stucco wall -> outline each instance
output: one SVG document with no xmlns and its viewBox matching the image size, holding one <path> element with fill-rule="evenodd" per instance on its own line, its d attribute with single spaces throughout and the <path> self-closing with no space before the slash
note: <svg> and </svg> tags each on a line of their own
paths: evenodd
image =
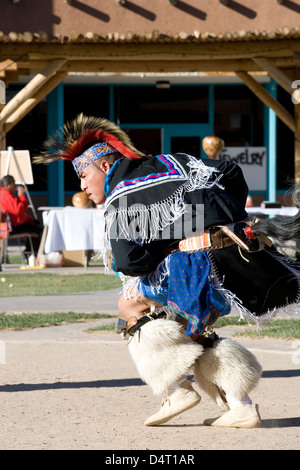
<svg viewBox="0 0 300 470">
<path fill-rule="evenodd" d="M 96 33 L 102 33 L 116 32 L 123 33 L 129 31 L 138 33 L 142 31 L 150 32 L 156 29 L 164 33 L 168 31 L 177 32 L 183 31 L 187 32 L 200 31 L 222 32 L 244 30 L 274 30 L 286 26 L 290 28 L 300 25 L 300 0 L 284 0 L 284 4 L 280 4 L 275 0 L 229 0 L 228 5 L 224 6 L 217 0 L 178 0 L 176 6 L 171 5 L 169 0 L 126 0 L 125 6 L 120 6 L 116 0 L 73 0 L 72 5 L 67 4 L 66 0 L 21 0 L 17 3 L 12 3 L 12 0 L 1 0 L 0 30 L 6 34 L 11 31 L 20 32 L 28 31 L 37 32 L 42 30 L 50 34 L 57 34 L 70 35 L 71 31 L 84 34 L 89 31 Z"/>
</svg>

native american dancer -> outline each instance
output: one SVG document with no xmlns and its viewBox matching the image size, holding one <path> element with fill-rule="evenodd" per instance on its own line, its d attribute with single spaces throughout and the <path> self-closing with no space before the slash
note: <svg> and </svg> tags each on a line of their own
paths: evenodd
<svg viewBox="0 0 300 470">
<path fill-rule="evenodd" d="M 147 156 L 134 147 L 126 133 L 113 123 L 105 119 L 80 115 L 65 125 L 62 134 L 57 134 L 45 144 L 45 152 L 34 161 L 48 163 L 58 159 L 71 160 L 81 182 L 81 188 L 97 204 L 105 204 L 105 247 L 102 257 L 106 260 L 111 252 L 114 270 L 124 278 L 124 292 L 119 301 L 119 309 L 123 320 L 117 327 L 128 339 L 129 351 L 142 380 L 150 386 L 154 394 L 166 394 L 167 398 L 158 412 L 144 422 L 149 426 L 165 423 L 178 414 L 197 405 L 201 398 L 187 377 L 193 374 L 196 385 L 205 391 L 226 412 L 218 418 L 205 420 L 206 425 L 229 427 L 256 427 L 260 425 L 258 405 L 252 403 L 249 394 L 258 384 L 262 369 L 253 354 L 232 339 L 220 338 L 210 329 L 219 317 L 229 314 L 234 306 L 242 315 L 258 323 L 273 316 L 281 308 L 298 308 L 300 288 L 298 277 L 299 269 L 277 252 L 268 236 L 276 237 L 281 241 L 299 237 L 299 217 L 274 219 L 256 222 L 250 219 L 245 209 L 248 191 L 241 169 L 234 163 L 215 160 L 202 160 L 186 154 Z"/>
</svg>

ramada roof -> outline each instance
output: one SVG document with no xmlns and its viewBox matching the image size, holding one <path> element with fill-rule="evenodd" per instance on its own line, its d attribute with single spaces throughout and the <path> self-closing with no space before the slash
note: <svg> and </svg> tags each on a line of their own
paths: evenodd
<svg viewBox="0 0 300 470">
<path fill-rule="evenodd" d="M 154 43 L 201 42 L 224 42 L 247 41 L 257 41 L 282 39 L 286 39 L 290 38 L 295 39 L 300 37 L 300 26 L 295 28 L 283 27 L 279 29 L 266 31 L 256 29 L 248 31 L 243 30 L 239 31 L 231 31 L 220 33 L 195 31 L 191 32 L 182 31 L 177 33 L 169 31 L 164 33 L 157 30 L 148 33 L 144 32 L 136 33 L 129 31 L 125 33 L 114 32 L 110 33 L 100 33 L 90 32 L 82 33 L 72 32 L 67 35 L 61 33 L 53 35 L 48 34 L 44 31 L 36 32 L 31 32 L 27 31 L 20 33 L 12 31 L 7 34 L 0 31 L 0 43 L 75 43 L 88 42 L 101 43 L 105 42 L 109 43 L 114 42 L 140 43 L 149 42 Z"/>
</svg>

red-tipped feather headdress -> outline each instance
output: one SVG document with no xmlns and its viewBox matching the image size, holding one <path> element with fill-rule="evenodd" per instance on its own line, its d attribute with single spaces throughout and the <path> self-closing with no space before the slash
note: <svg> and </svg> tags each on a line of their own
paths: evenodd
<svg viewBox="0 0 300 470">
<path fill-rule="evenodd" d="M 134 147 L 128 135 L 114 123 L 104 118 L 99 118 L 91 116 L 87 116 L 80 114 L 73 120 L 65 124 L 62 129 L 62 133 L 57 132 L 55 136 L 46 141 L 44 145 L 45 150 L 41 155 L 34 158 L 35 163 L 49 163 L 60 159 L 72 161 L 83 153 L 87 149 L 97 143 L 103 142 L 108 144 L 125 157 L 131 159 L 141 158 L 145 155 Z"/>
</svg>

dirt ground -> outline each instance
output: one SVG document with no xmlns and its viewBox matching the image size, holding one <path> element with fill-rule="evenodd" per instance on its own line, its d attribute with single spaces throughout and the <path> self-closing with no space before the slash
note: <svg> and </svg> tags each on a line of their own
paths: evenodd
<svg viewBox="0 0 300 470">
<path fill-rule="evenodd" d="M 195 408 L 184 413 L 165 424 L 158 427 L 144 427 L 143 421 L 159 409 L 162 398 L 153 396 L 149 387 L 141 382 L 128 353 L 126 342 L 113 333 L 86 333 L 91 323 L 38 329 L 24 332 L 0 332 L 0 450 L 100 450 L 105 451 L 164 450 L 291 450 L 300 449 L 300 400 L 299 385 L 300 341 L 282 341 L 238 339 L 254 353 L 265 369 L 258 387 L 251 395 L 252 401 L 259 404 L 263 424 L 257 429 L 226 429 L 203 426 L 204 419 L 219 416 L 221 411 L 210 398 L 203 393 L 201 403 Z M 233 333 L 224 329 L 224 337 Z"/>
</svg>

